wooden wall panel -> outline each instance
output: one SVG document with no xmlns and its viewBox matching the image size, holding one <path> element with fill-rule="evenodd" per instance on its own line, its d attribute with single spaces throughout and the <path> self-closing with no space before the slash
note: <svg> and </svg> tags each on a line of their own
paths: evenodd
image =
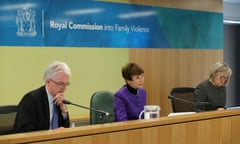
<svg viewBox="0 0 240 144">
<path fill-rule="evenodd" d="M 200 82 L 208 78 L 208 72 L 211 65 L 218 61 L 223 61 L 223 50 L 199 50 L 177 49 L 129 49 L 129 61 L 139 63 L 145 70 L 145 87 L 147 91 L 147 104 L 155 104 L 160 105 L 162 109 L 161 112 L 161 116 L 169 114 L 172 110 L 170 100 L 167 98 L 170 91 L 173 87 L 177 87 L 184 86 L 194 87 Z"/>
<path fill-rule="evenodd" d="M 180 49 L 150 49 L 130 49 L 129 56 L 129 60 L 141 64 L 145 69 L 145 87 L 148 93 L 147 104 L 157 104 L 161 106 L 161 115 L 166 115 L 172 111 L 171 108 L 170 102 L 167 97 L 172 87 L 189 86 L 194 87 L 200 82 L 204 80 L 208 77 L 208 71 L 211 65 L 218 61 L 223 61 L 223 50 L 208 50 L 208 48 L 203 50 L 199 50 Z M 223 4 L 222 0 L 113 0 L 102 0 L 104 1 L 121 3 L 125 3 L 145 5 L 154 6 L 192 10 L 223 13 Z"/>
</svg>

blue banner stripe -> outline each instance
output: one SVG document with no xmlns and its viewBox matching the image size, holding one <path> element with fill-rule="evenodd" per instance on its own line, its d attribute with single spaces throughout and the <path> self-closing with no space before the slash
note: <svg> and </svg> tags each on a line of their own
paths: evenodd
<svg viewBox="0 0 240 144">
<path fill-rule="evenodd" d="M 110 3 L 95 1 L 84 1 L 72 0 L 70 4 L 63 0 L 51 1 L 45 0 L 37 2 L 33 0 L 29 0 L 22 2 L 15 0 L 10 1 L 6 0 L 0 1 L 0 31 L 4 36 L 0 38 L 0 46 L 40 46 L 77 47 L 120 48 L 177 48 L 210 49 L 223 49 L 223 32 L 222 13 L 196 11 L 148 6 L 129 4 Z"/>
</svg>

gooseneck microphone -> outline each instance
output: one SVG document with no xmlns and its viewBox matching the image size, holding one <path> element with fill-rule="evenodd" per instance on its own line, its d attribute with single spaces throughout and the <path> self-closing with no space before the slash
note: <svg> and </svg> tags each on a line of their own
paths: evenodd
<svg viewBox="0 0 240 144">
<path fill-rule="evenodd" d="M 208 105 L 211 103 L 207 102 L 196 102 L 188 100 L 181 98 L 179 98 L 171 95 L 167 97 L 170 99 L 175 100 L 176 100 L 189 103 L 193 104 L 202 105 Z"/>
<path fill-rule="evenodd" d="M 102 111 L 104 110 L 99 110 L 89 107 L 88 107 L 81 105 L 73 103 L 72 102 L 67 100 L 63 100 L 64 105 L 65 104 L 68 104 L 76 106 L 81 108 L 90 110 L 101 113 L 102 114 L 106 116 L 110 116 L 111 114 L 108 112 Z"/>
</svg>

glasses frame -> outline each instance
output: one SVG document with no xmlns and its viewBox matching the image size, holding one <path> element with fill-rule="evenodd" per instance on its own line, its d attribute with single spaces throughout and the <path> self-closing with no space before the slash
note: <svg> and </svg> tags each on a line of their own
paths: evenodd
<svg viewBox="0 0 240 144">
<path fill-rule="evenodd" d="M 48 79 L 51 81 L 55 84 L 61 87 L 66 87 L 70 85 L 70 83 L 58 82 L 52 79 Z"/>
<path fill-rule="evenodd" d="M 222 76 L 221 76 L 218 78 L 222 81 L 227 81 L 228 79 L 228 77 Z"/>
</svg>

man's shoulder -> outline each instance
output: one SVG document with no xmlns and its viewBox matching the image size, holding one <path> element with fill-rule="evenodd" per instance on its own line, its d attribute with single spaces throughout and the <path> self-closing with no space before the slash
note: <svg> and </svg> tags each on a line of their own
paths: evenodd
<svg viewBox="0 0 240 144">
<path fill-rule="evenodd" d="M 26 96 L 24 97 L 30 97 L 28 96 L 35 97 L 44 93 L 45 91 L 46 93 L 45 86 L 42 86 L 40 87 L 30 91 L 24 95 Z"/>
</svg>

